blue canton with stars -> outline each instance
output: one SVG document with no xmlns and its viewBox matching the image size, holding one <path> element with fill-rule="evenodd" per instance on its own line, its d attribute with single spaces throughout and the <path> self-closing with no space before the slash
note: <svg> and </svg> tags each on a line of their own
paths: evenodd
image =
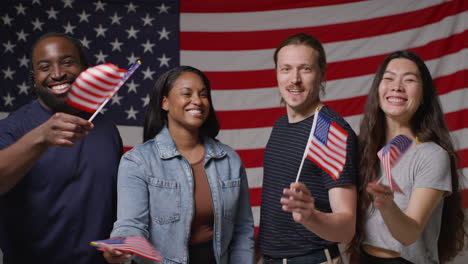
<svg viewBox="0 0 468 264">
<path fill-rule="evenodd" d="M 319 112 L 317 114 L 317 118 L 316 127 L 314 133 L 314 135 L 322 144 L 327 145 L 329 131 L 331 123 L 331 120 L 330 120 L 325 116 Z"/>
<path fill-rule="evenodd" d="M 145 108 L 149 102 L 149 93 L 159 75 L 171 68 L 179 65 L 179 0 L 102 0 L 98 1 L 82 0 L 8 0 L 2 2 L 0 13 L 0 40 L 1 44 L 0 73 L 0 112 L 11 112 L 34 99 L 35 95 L 28 78 L 30 50 L 34 42 L 42 35 L 48 32 L 63 32 L 81 41 L 87 50 L 90 66 L 105 63 L 112 63 L 121 68 L 128 69 L 130 65 L 139 59 L 143 63 L 103 109 L 105 115 L 119 125 L 142 126 Z"/>
</svg>

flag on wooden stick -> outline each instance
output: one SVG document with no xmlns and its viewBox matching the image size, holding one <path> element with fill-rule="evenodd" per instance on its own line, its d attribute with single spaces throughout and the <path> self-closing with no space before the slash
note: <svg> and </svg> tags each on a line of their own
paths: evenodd
<svg viewBox="0 0 468 264">
<path fill-rule="evenodd" d="M 394 138 L 377 153 L 378 156 L 384 168 L 391 190 L 403 193 L 398 184 L 394 181 L 391 170 L 398 162 L 403 154 L 412 144 L 412 140 L 407 137 L 403 135 L 399 135 Z"/>
<path fill-rule="evenodd" d="M 346 162 L 346 152 L 348 132 L 345 130 L 317 109 L 314 118 L 309 138 L 304 155 L 306 157 L 326 172 L 336 181 L 337 181 L 343 169 Z M 303 165 L 304 157 L 297 175 L 296 181 L 297 182 Z"/>
</svg>

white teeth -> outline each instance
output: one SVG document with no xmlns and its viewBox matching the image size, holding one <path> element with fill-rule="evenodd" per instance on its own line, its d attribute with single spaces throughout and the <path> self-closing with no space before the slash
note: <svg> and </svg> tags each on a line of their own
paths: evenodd
<svg viewBox="0 0 468 264">
<path fill-rule="evenodd" d="M 299 93 L 302 91 L 300 90 L 289 90 L 289 92 L 294 93 Z"/>
<path fill-rule="evenodd" d="M 388 101 L 391 102 L 404 102 L 405 100 L 401 98 L 397 98 L 391 97 L 393 98 L 388 98 Z"/>
<path fill-rule="evenodd" d="M 60 84 L 62 85 L 57 85 L 52 87 L 53 90 L 62 90 L 68 87 L 68 84 Z"/>
<path fill-rule="evenodd" d="M 194 114 L 201 114 L 201 110 L 190 110 L 187 112 Z"/>
</svg>

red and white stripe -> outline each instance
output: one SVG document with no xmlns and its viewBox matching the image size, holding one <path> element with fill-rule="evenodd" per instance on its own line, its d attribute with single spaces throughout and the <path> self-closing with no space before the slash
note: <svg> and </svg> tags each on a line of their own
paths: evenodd
<svg viewBox="0 0 468 264">
<path fill-rule="evenodd" d="M 129 252 L 144 258 L 151 260 L 158 261 L 158 262 L 162 260 L 162 256 L 160 254 L 145 238 L 141 237 L 133 236 L 135 237 L 128 237 L 124 239 L 124 244 L 110 244 L 114 249 L 123 250 L 121 251 Z"/>
<path fill-rule="evenodd" d="M 328 137 L 327 144 L 324 144 L 313 135 L 314 131 L 311 131 L 312 135 L 308 148 L 307 158 L 308 158 L 320 167 L 325 171 L 332 177 L 334 181 L 337 181 L 342 171 L 346 161 L 346 145 L 348 134 L 346 131 L 333 122 L 331 122 L 328 133 Z M 312 130 L 320 129 L 314 125 Z M 318 112 L 315 113 L 318 115 Z"/>
<path fill-rule="evenodd" d="M 396 164 L 399 160 L 402 154 L 398 147 L 392 144 L 390 146 L 389 145 L 390 149 L 386 154 L 383 154 L 383 150 L 380 150 L 377 154 L 382 164 L 390 187 L 392 191 L 403 193 L 401 189 L 397 183 L 393 180 L 392 169 Z"/>
<path fill-rule="evenodd" d="M 87 112 L 94 113 L 106 99 L 112 96 L 118 87 L 118 84 L 126 70 L 120 69 L 116 66 L 110 63 L 106 63 L 89 68 L 82 72 L 74 82 L 71 89 L 67 95 L 67 102 L 72 106 Z"/>
</svg>

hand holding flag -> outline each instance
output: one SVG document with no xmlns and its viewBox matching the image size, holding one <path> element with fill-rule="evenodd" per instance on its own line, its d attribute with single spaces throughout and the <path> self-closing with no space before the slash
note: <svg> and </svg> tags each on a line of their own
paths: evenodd
<svg viewBox="0 0 468 264">
<path fill-rule="evenodd" d="M 347 154 L 346 150 L 347 146 L 347 139 L 348 135 L 347 131 L 342 128 L 337 124 L 328 118 L 325 114 L 321 113 L 319 107 L 315 112 L 315 114 L 311 130 L 302 161 L 296 178 L 296 182 L 298 181 L 305 157 L 306 157 L 330 175 L 334 181 L 337 181 L 343 169 L 346 162 L 346 158 Z"/>
<path fill-rule="evenodd" d="M 144 237 L 136 236 L 133 236 L 124 238 L 121 237 L 104 240 L 93 241 L 89 243 L 94 246 L 103 251 L 112 251 L 117 250 L 134 254 L 147 259 L 156 261 L 158 262 L 162 260 L 162 256 L 160 254 Z M 128 256 L 118 254 L 118 257 L 114 252 L 113 258 L 128 258 Z"/>
<path fill-rule="evenodd" d="M 378 156 L 384 168 L 391 190 L 396 192 L 403 193 L 399 186 L 394 180 L 392 176 L 392 172 L 391 170 L 398 162 L 403 154 L 412 144 L 412 140 L 407 137 L 403 135 L 399 135 L 394 138 L 377 153 Z M 382 177 L 379 182 L 384 178 Z"/>
</svg>

